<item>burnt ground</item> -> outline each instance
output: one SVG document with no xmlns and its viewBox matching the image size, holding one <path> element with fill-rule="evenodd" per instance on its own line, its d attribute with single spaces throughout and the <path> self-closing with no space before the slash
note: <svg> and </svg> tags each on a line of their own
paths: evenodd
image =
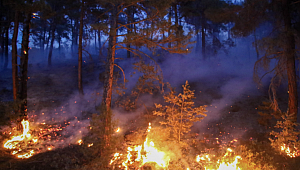
<svg viewBox="0 0 300 170">
<path fill-rule="evenodd" d="M 211 116 L 208 120 L 194 126 L 193 131 L 197 133 L 199 140 L 212 139 L 209 141 L 216 144 L 216 137 L 222 143 L 227 143 L 237 138 L 242 143 L 246 143 L 253 141 L 268 143 L 268 132 L 273 129 L 271 124 L 268 126 L 262 126 L 257 122 L 260 117 L 257 107 L 264 101 L 268 101 L 267 87 L 256 89 L 255 93 L 251 90 L 243 92 L 240 96 L 235 98 L 219 110 L 219 114 Z M 70 103 L 76 101 L 77 91 L 77 65 L 70 61 L 68 64 L 57 64 L 50 68 L 40 65 L 33 64 L 29 67 L 28 78 L 28 109 L 29 113 L 38 115 L 45 111 L 54 112 L 53 109 L 66 105 L 66 100 Z M 10 155 L 6 150 L 0 148 L 0 169 L 9 169 L 14 170 L 31 169 L 36 170 L 41 169 L 45 170 L 49 169 L 74 169 L 79 168 L 89 163 L 89 157 L 81 151 L 85 149 L 81 146 L 75 145 L 70 146 L 50 151 L 35 155 L 29 159 L 16 159 Z M 221 91 L 222 85 L 234 78 L 234 76 L 229 75 L 224 77 L 215 79 L 211 81 L 204 77 L 196 81 L 190 82 L 191 88 L 195 90 L 196 100 L 195 105 L 208 105 L 213 113 L 214 101 L 222 99 L 224 94 Z M 101 83 L 99 79 L 99 73 L 103 71 L 103 66 L 100 64 L 93 64 L 89 63 L 83 65 L 83 86 L 91 88 L 92 90 L 85 90 L 89 97 L 84 99 L 91 103 L 83 103 L 89 106 L 95 106 L 101 98 Z M 6 105 L 8 101 L 12 101 L 11 76 L 11 70 L 7 69 L 0 74 L 0 99 L 2 105 Z M 281 164 L 277 169 L 287 169 L 296 170 L 298 158 L 294 160 L 276 155 L 276 159 L 281 159 Z M 282 105 L 286 105 L 285 101 L 285 97 L 281 97 L 282 101 Z M 90 101 L 94 101 L 93 105 Z"/>
</svg>

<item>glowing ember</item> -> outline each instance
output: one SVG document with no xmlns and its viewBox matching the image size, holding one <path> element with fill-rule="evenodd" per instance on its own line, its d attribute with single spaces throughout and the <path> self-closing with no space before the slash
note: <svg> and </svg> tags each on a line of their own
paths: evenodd
<svg viewBox="0 0 300 170">
<path fill-rule="evenodd" d="M 11 136 L 9 140 L 4 141 L 3 147 L 10 150 L 12 155 L 17 156 L 15 157 L 23 159 L 25 158 L 29 158 L 35 154 L 43 152 L 52 150 L 57 147 L 67 146 L 70 143 L 66 143 L 64 139 L 67 139 L 59 132 L 71 124 L 65 121 L 63 125 L 59 124 L 53 124 L 47 125 L 44 119 L 42 123 L 36 123 L 32 125 L 34 126 L 29 126 L 29 120 L 22 120 L 21 123 L 23 130 L 21 135 L 19 131 L 17 131 L 15 126 L 11 132 L 6 130 L 1 133 Z M 80 138 L 80 140 L 74 140 L 80 145 L 84 143 Z M 68 137 L 74 141 L 73 136 Z M 80 128 L 79 133 L 82 133 L 82 130 Z M 89 144 L 88 147 L 92 146 L 94 144 Z"/>
<path fill-rule="evenodd" d="M 163 168 L 167 167 L 170 159 L 169 158 L 164 152 L 158 150 L 155 146 L 153 141 L 149 141 L 148 137 L 147 137 L 143 145 L 137 145 L 133 147 L 128 147 L 127 150 L 127 155 L 125 156 L 119 153 L 115 153 L 113 157 L 110 162 L 110 166 L 111 165 L 116 161 L 122 159 L 123 156 L 124 160 L 121 164 L 124 168 L 125 169 L 129 169 L 129 166 L 135 163 L 138 163 L 139 167 L 141 167 L 147 163 L 156 163 L 159 167 L 163 167 Z M 147 131 L 149 133 L 151 128 L 151 124 L 150 122 Z"/>
<path fill-rule="evenodd" d="M 77 141 L 78 145 L 84 144 L 83 143 L 82 139 L 81 139 Z"/>
<path fill-rule="evenodd" d="M 283 144 L 281 147 L 281 151 L 287 155 L 288 156 L 292 158 L 294 158 L 300 156 L 300 152 L 299 151 L 297 147 L 296 149 L 295 145 L 292 150 L 289 146 L 286 146 L 286 144 Z"/>
<path fill-rule="evenodd" d="M 119 126 L 115 132 L 120 132 L 120 129 Z"/>
</svg>

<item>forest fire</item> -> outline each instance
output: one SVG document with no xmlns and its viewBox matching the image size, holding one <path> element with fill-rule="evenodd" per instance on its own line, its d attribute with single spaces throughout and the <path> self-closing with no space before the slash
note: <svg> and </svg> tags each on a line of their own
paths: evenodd
<svg viewBox="0 0 300 170">
<path fill-rule="evenodd" d="M 36 154 L 47 151 L 50 151 L 56 148 L 70 145 L 71 143 L 79 145 L 83 145 L 83 140 L 81 139 L 82 133 L 82 129 L 77 129 L 79 135 L 75 136 L 69 134 L 67 130 L 63 131 L 66 128 L 71 125 L 71 127 L 75 127 L 75 124 L 68 122 L 52 124 L 47 124 L 44 122 L 38 123 L 34 123 L 30 126 L 29 120 L 21 120 L 22 129 L 22 133 L 20 135 L 20 131 L 17 130 L 17 127 L 12 128 L 12 130 L 7 129 L 3 131 L 3 135 L 5 135 L 9 137 L 8 141 L 4 141 L 3 147 L 11 152 L 10 154 L 22 159 L 29 158 Z M 88 147 L 93 146 L 90 143 Z M 76 121 L 77 124 L 79 121 Z"/>
<path fill-rule="evenodd" d="M 206 154 L 201 156 L 199 155 L 196 157 L 196 161 L 204 166 L 205 170 L 240 170 L 242 169 L 238 166 L 239 162 L 239 158 L 240 159 L 242 158 L 240 156 L 236 156 L 234 157 L 234 161 L 230 161 L 231 156 L 233 152 L 233 150 L 229 148 L 228 148 L 226 153 L 222 158 L 215 162 L 213 162 L 210 155 Z"/>
<path fill-rule="evenodd" d="M 285 145 L 287 144 L 283 144 L 280 149 L 282 150 L 280 151 L 286 154 L 286 155 L 292 158 L 294 158 L 300 156 L 300 152 L 299 151 L 297 147 L 296 149 L 295 145 L 293 149 L 292 149 L 288 146 Z"/>
<path fill-rule="evenodd" d="M 140 168 L 141 167 L 148 163 L 156 163 L 156 165 L 162 168 L 166 168 L 167 167 L 170 160 L 166 153 L 163 152 L 156 148 L 154 142 L 148 139 L 148 136 L 147 136 L 144 143 L 141 145 L 136 145 L 132 147 L 128 147 L 127 150 L 127 155 L 124 155 L 119 153 L 115 153 L 113 158 L 111 159 L 110 164 L 111 166 L 114 162 L 118 161 L 119 163 L 120 159 L 123 159 L 120 166 L 127 170 L 130 166 L 134 164 L 138 164 Z M 150 122 L 147 131 L 147 133 L 149 133 L 151 128 L 151 124 Z"/>
<path fill-rule="evenodd" d="M 31 134 L 29 132 L 30 129 L 29 122 L 28 120 L 22 120 L 21 123 L 23 128 L 23 132 L 21 135 L 15 136 L 14 136 L 3 145 L 4 147 L 4 148 L 12 150 L 12 155 L 16 155 L 19 158 L 28 158 L 34 155 L 34 150 L 28 150 L 30 151 L 24 150 L 23 151 L 22 145 L 32 144 L 33 143 L 37 143 L 38 139 L 36 138 L 32 138 Z"/>
</svg>

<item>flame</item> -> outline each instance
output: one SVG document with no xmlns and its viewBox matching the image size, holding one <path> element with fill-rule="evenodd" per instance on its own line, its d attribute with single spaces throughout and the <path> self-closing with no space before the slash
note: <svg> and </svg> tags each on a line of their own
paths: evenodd
<svg viewBox="0 0 300 170">
<path fill-rule="evenodd" d="M 242 158 L 240 156 L 236 156 L 234 162 L 230 163 L 226 162 L 222 162 L 219 167 L 218 170 L 240 170 L 242 169 L 237 166 L 237 165 L 239 161 L 237 160 Z"/>
<path fill-rule="evenodd" d="M 288 146 L 285 145 L 287 144 L 283 144 L 282 146 L 281 144 L 281 151 L 287 155 L 288 156 L 292 158 L 294 158 L 300 156 L 300 153 L 297 147 L 293 146 L 295 147 L 292 149 Z"/>
<path fill-rule="evenodd" d="M 12 150 L 12 155 L 16 155 L 19 158 L 23 158 L 21 159 L 32 157 L 34 153 L 34 150 L 27 151 L 23 151 L 20 147 L 21 143 L 23 142 L 28 143 L 26 142 L 30 142 L 31 138 L 31 134 L 29 132 L 29 122 L 27 119 L 25 122 L 24 118 L 21 122 L 23 128 L 23 132 L 22 134 L 18 136 L 14 136 L 9 140 L 5 142 L 3 146 L 7 149 L 14 150 L 13 152 Z M 33 143 L 35 143 L 39 140 L 36 138 L 34 138 L 32 139 Z"/>
<path fill-rule="evenodd" d="M 81 123 L 80 121 L 73 121 L 76 123 L 72 123 L 65 120 L 63 122 L 54 120 L 56 119 L 47 120 L 50 124 L 46 124 L 46 120 L 42 120 L 39 122 L 31 123 L 37 118 L 36 115 L 27 118 L 30 120 L 21 120 L 22 131 L 17 129 L 17 127 L 10 128 L 5 126 L 2 130 L 1 126 L 1 133 L 10 137 L 2 143 L 2 147 L 9 150 L 11 154 L 18 158 L 29 158 L 35 154 L 52 150 L 58 147 L 63 147 L 67 146 L 71 144 L 76 144 L 83 145 L 83 140 L 77 137 L 82 137 L 83 130 L 81 129 L 77 130 L 80 135 L 69 135 L 67 130 L 64 131 L 67 133 L 58 133 L 65 130 L 69 126 Z M 66 141 L 67 137 L 71 139 L 68 143 Z M 87 148 L 90 147 L 94 144 L 88 144 Z M 45 112 L 40 114 L 45 115 Z M 85 126 L 80 128 L 86 128 Z"/>
<path fill-rule="evenodd" d="M 110 166 L 111 165 L 116 161 L 120 159 L 122 159 L 122 155 L 125 159 L 121 164 L 126 170 L 129 169 L 129 166 L 135 163 L 138 163 L 140 168 L 141 167 L 147 163 L 156 163 L 159 167 L 166 168 L 168 165 L 170 159 L 169 158 L 164 152 L 158 150 L 155 146 L 154 142 L 150 140 L 149 141 L 148 136 L 143 144 L 144 145 L 137 145 L 132 147 L 128 147 L 127 150 L 127 155 L 124 155 L 116 152 L 110 162 Z M 151 129 L 151 124 L 150 122 L 147 131 L 149 133 Z"/>
<path fill-rule="evenodd" d="M 205 154 L 201 156 L 197 154 L 196 161 L 197 162 L 201 163 L 201 161 L 205 161 L 209 163 L 211 165 L 204 165 L 205 170 L 242 170 L 240 169 L 242 168 L 238 167 L 240 156 L 235 156 L 234 160 L 231 164 L 226 158 L 230 155 L 229 154 L 233 152 L 232 149 L 228 148 L 226 154 L 220 159 L 216 162 L 211 162 L 211 159 L 209 154 Z M 216 165 L 217 169 L 211 168 L 211 167 L 215 165 Z"/>
<path fill-rule="evenodd" d="M 115 132 L 120 132 L 120 128 L 118 127 Z"/>
<path fill-rule="evenodd" d="M 18 142 L 22 141 L 26 138 L 29 138 L 31 135 L 27 132 L 29 132 L 29 122 L 24 120 L 24 118 L 21 122 L 23 129 L 23 134 L 20 134 L 22 135 L 12 137 L 12 139 L 7 141 L 4 145 L 4 148 L 11 149 L 16 149 L 18 145 Z"/>
</svg>

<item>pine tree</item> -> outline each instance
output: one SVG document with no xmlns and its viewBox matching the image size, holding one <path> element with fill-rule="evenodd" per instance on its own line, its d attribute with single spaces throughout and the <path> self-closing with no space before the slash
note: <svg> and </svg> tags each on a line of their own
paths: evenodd
<svg viewBox="0 0 300 170">
<path fill-rule="evenodd" d="M 191 128 L 195 122 L 201 121 L 206 115 L 205 111 L 206 106 L 195 107 L 193 99 L 195 99 L 194 95 L 194 91 L 190 90 L 190 86 L 189 85 L 187 80 L 184 86 L 183 84 L 183 93 L 179 93 L 176 97 L 174 89 L 169 89 L 171 90 L 168 94 L 163 97 L 167 105 L 162 106 L 161 104 L 155 104 L 156 108 L 160 111 L 154 111 L 153 115 L 162 116 L 164 120 L 159 123 L 166 127 L 170 133 L 170 137 L 180 143 L 184 140 L 186 134 L 190 133 Z"/>
<path fill-rule="evenodd" d="M 162 2 L 157 0 L 145 1 L 137 1 L 133 0 L 124 2 L 120 0 L 114 1 L 101 1 L 100 5 L 105 9 L 104 15 L 107 15 L 107 25 L 109 25 L 108 29 L 104 30 L 108 35 L 108 52 L 105 67 L 106 67 L 105 74 L 104 87 L 102 101 L 103 114 L 105 114 L 105 121 L 108 126 L 104 127 L 107 132 L 105 134 L 109 134 L 111 127 L 109 127 L 111 120 L 111 114 L 112 96 L 114 77 L 114 67 L 122 68 L 115 63 L 117 50 L 126 50 L 143 59 L 143 57 L 147 57 L 151 58 L 148 54 L 138 49 L 138 47 L 147 46 L 149 50 L 154 50 L 158 48 L 161 48 L 172 53 L 185 53 L 187 52 L 186 48 L 189 43 L 188 41 L 189 35 L 183 37 L 177 38 L 173 35 L 163 39 L 161 36 L 162 31 L 164 30 L 163 25 L 157 24 L 163 17 L 167 8 L 168 8 L 171 2 L 167 1 Z M 133 22 L 121 22 L 121 16 L 127 13 L 122 11 L 132 6 L 139 11 L 136 12 L 144 15 L 135 15 L 139 17 Z M 165 47 L 162 45 L 170 42 L 180 42 L 180 45 Z M 117 37 L 125 37 L 123 41 L 117 42 Z M 110 137 L 107 135 L 105 142 L 109 145 Z M 134 44 L 136 48 L 128 47 L 128 43 Z M 153 26 L 147 27 L 147 22 L 152 22 Z M 125 29 L 126 31 L 120 31 L 121 28 Z M 129 15 L 124 18 L 130 19 Z M 134 31 L 127 31 L 133 29 L 134 27 Z M 132 28 L 128 26 L 132 24 Z"/>
<path fill-rule="evenodd" d="M 261 40 L 257 40 L 258 45 L 265 54 L 255 63 L 255 79 L 259 81 L 261 78 L 259 75 L 260 68 L 263 66 L 268 72 L 274 74 L 270 86 L 272 90 L 273 105 L 277 107 L 276 92 L 275 87 L 279 85 L 282 80 L 287 76 L 288 88 L 288 113 L 294 116 L 293 121 L 297 122 L 298 104 L 298 98 L 296 72 L 295 64 L 296 56 L 296 47 L 295 42 L 297 38 L 297 32 L 296 25 L 298 25 L 300 21 L 298 16 L 299 12 L 299 3 L 294 0 L 269 1 L 267 0 L 248 0 L 238 7 L 236 6 L 232 9 L 228 8 L 232 11 L 231 16 L 236 25 L 232 28 L 232 33 L 238 36 L 247 36 L 253 33 L 253 31 L 261 25 L 267 22 L 271 24 L 272 28 L 269 32 L 268 36 L 263 37 Z M 269 70 L 270 63 L 275 60 L 276 62 L 275 67 L 270 69 Z"/>
<path fill-rule="evenodd" d="M 285 152 L 286 148 L 289 148 L 288 152 L 288 156 L 293 157 L 294 157 L 293 155 L 294 153 L 295 157 L 299 155 L 300 154 L 298 148 L 300 148 L 300 142 L 298 139 L 299 134 L 300 136 L 300 131 L 295 127 L 299 125 L 300 124 L 295 123 L 293 119 L 294 119 L 294 116 L 286 113 L 286 114 L 282 116 L 283 121 L 277 121 L 275 128 L 280 129 L 280 131 L 273 131 L 269 134 L 274 137 L 269 139 L 271 142 L 271 146 L 275 149 L 280 151 Z"/>
</svg>

